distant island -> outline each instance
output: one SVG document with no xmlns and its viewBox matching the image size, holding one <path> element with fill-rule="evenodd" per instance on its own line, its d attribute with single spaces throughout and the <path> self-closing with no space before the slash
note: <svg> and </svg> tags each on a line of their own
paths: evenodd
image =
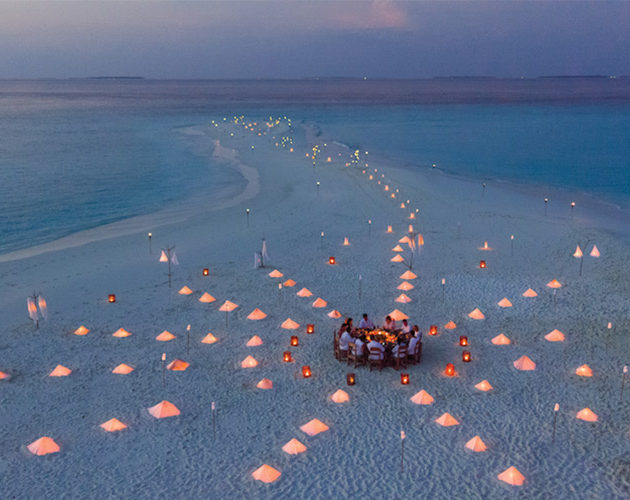
<svg viewBox="0 0 630 500">
<path fill-rule="evenodd" d="M 80 78 L 78 79 L 95 80 L 143 80 L 146 78 L 139 76 L 96 76 L 94 77 L 90 77 Z"/>
</svg>

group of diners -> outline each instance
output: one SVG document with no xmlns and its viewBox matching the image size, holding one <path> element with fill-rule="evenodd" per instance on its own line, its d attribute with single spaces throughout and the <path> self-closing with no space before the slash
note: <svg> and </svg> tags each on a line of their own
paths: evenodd
<svg viewBox="0 0 630 500">
<path fill-rule="evenodd" d="M 390 364 L 400 367 L 401 361 L 414 361 L 419 363 L 422 345 L 422 333 L 417 325 L 411 326 L 406 318 L 399 324 L 388 315 L 381 326 L 376 326 L 368 316 L 368 314 L 364 314 L 357 327 L 354 326 L 352 318 L 347 317 L 335 335 L 335 349 L 337 357 L 341 360 L 354 359 L 363 362 L 375 362 L 380 366 Z"/>
</svg>

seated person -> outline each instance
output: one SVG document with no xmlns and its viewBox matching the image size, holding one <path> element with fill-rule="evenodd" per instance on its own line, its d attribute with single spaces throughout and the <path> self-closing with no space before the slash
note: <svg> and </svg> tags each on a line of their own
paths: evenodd
<svg viewBox="0 0 630 500">
<path fill-rule="evenodd" d="M 411 332 L 412 330 L 412 328 L 409 324 L 407 320 L 408 319 L 403 319 L 402 322 L 402 333 L 407 334 Z"/>
<path fill-rule="evenodd" d="M 383 326 L 384 330 L 389 330 L 391 331 L 396 330 L 396 323 L 389 315 L 385 317 L 385 322 Z"/>
<path fill-rule="evenodd" d="M 342 334 L 346 331 L 347 327 L 347 319 L 341 326 L 338 331 L 337 333 L 337 337 L 341 337 Z"/>
<path fill-rule="evenodd" d="M 349 347 L 348 345 L 349 343 L 354 341 L 353 337 L 351 335 L 351 330 L 350 326 L 346 326 L 346 331 L 344 331 L 339 340 L 339 349 L 342 351 L 347 352 Z"/>
<path fill-rule="evenodd" d="M 409 355 L 413 355 L 415 352 L 416 346 L 418 343 L 422 344 L 422 333 L 419 329 L 418 325 L 414 325 L 413 330 L 412 330 L 414 335 L 411 339 L 409 343 Z"/>
<path fill-rule="evenodd" d="M 373 339 L 367 345 L 368 350 L 369 354 L 369 359 L 374 360 L 383 360 L 384 356 L 385 349 L 380 343 Z M 375 353 L 369 352 L 374 349 L 379 350 L 379 353 Z"/>
<path fill-rule="evenodd" d="M 361 329 L 367 329 L 374 330 L 375 326 L 373 322 L 369 319 L 367 314 L 364 313 L 358 327 Z"/>
<path fill-rule="evenodd" d="M 347 318 L 346 322 L 348 327 L 350 328 L 350 333 L 353 334 L 355 330 L 355 327 L 354 327 L 352 318 Z"/>
<path fill-rule="evenodd" d="M 394 347 L 392 351 L 392 358 L 398 358 L 403 356 L 401 354 L 399 357 L 400 348 L 401 346 L 405 346 L 405 341 L 401 338 L 399 338 L 396 345 Z"/>
<path fill-rule="evenodd" d="M 355 340 L 356 352 L 357 356 L 361 356 L 364 354 L 366 341 L 367 339 L 365 335 L 361 335 L 358 339 Z"/>
</svg>

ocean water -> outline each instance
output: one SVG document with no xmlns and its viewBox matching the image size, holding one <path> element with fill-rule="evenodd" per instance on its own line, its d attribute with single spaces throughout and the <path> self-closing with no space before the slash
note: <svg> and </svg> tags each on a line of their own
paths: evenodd
<svg viewBox="0 0 630 500">
<path fill-rule="evenodd" d="M 324 80 L 276 81 L 167 81 L 121 80 L 0 81 L 0 253 L 40 244 L 78 231 L 136 215 L 150 213 L 194 197 L 226 195 L 244 184 L 237 172 L 194 153 L 178 133 L 180 127 L 208 123 L 210 119 L 242 113 L 257 118 L 287 113 L 296 121 L 316 122 L 341 142 L 392 157 L 411 169 L 435 163 L 451 173 L 482 179 L 494 178 L 580 190 L 626 207 L 630 203 L 630 79 L 618 79 L 554 79 L 520 80 L 470 79 L 402 81 Z"/>
</svg>

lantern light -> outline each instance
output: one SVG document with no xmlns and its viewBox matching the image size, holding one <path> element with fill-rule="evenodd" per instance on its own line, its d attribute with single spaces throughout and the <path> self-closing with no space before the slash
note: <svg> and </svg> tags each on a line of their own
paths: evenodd
<svg viewBox="0 0 630 500">
<path fill-rule="evenodd" d="M 404 385 L 408 385 L 409 383 L 409 374 L 407 373 L 401 373 L 401 384 Z"/>
<path fill-rule="evenodd" d="M 109 293 L 108 298 L 109 303 L 115 303 L 116 301 L 116 295 L 114 294 L 110 294 Z"/>
<path fill-rule="evenodd" d="M 302 367 L 302 374 L 303 378 L 310 378 L 311 376 L 311 371 L 310 366 L 306 365 Z"/>
<path fill-rule="evenodd" d="M 486 262 L 485 260 L 481 260 L 479 264 L 479 268 L 482 268 L 483 269 L 487 267 Z"/>
<path fill-rule="evenodd" d="M 289 351 L 285 351 L 283 354 L 283 361 L 288 363 L 292 361 L 291 352 Z"/>
<path fill-rule="evenodd" d="M 469 351 L 463 351 L 462 356 L 462 361 L 467 363 L 471 361 L 471 355 Z"/>
<path fill-rule="evenodd" d="M 446 366 L 445 371 L 445 375 L 451 377 L 455 376 L 455 369 L 453 364 L 452 363 L 448 363 Z"/>
<path fill-rule="evenodd" d="M 355 385 L 356 381 L 355 373 L 348 373 L 346 377 L 347 384 L 348 386 L 352 386 Z"/>
<path fill-rule="evenodd" d="M 299 345 L 299 340 L 297 336 L 291 336 L 290 341 L 290 345 L 294 347 Z"/>
<path fill-rule="evenodd" d="M 309 334 L 313 334 L 314 332 L 314 324 L 307 324 L 306 329 L 306 333 Z"/>
<path fill-rule="evenodd" d="M 429 335 L 436 336 L 438 332 L 437 325 L 431 325 L 429 331 Z"/>
<path fill-rule="evenodd" d="M 468 346 L 468 341 L 467 336 L 460 336 L 460 340 L 459 342 L 460 346 Z"/>
<path fill-rule="evenodd" d="M 328 263 L 331 265 L 335 265 L 336 263 L 335 257 L 333 256 L 331 256 L 330 258 L 329 256 Z"/>
</svg>

